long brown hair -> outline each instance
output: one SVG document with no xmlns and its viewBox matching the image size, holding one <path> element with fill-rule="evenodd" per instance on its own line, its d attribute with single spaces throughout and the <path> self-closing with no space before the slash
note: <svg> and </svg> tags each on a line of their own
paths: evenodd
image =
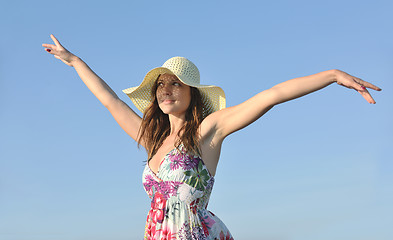
<svg viewBox="0 0 393 240">
<path fill-rule="evenodd" d="M 148 159 L 152 158 L 164 141 L 170 134 L 170 124 L 168 115 L 163 113 L 159 107 L 156 95 L 158 84 L 155 80 L 151 93 L 153 100 L 149 107 L 146 110 L 143 116 L 141 126 L 139 130 L 138 147 L 143 140 L 148 154 Z M 204 117 L 203 112 L 204 107 L 201 95 L 198 89 L 194 87 L 190 87 L 191 95 L 191 100 L 185 116 L 185 123 L 178 132 L 178 137 L 175 146 L 177 149 L 182 142 L 186 150 L 192 153 L 200 155 L 201 153 L 199 146 L 200 138 L 199 131 L 199 127 Z"/>
</svg>

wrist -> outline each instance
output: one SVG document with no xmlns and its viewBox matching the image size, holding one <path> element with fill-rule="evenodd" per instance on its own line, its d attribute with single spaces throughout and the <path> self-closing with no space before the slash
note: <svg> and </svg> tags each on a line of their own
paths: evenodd
<svg viewBox="0 0 393 240">
<path fill-rule="evenodd" d="M 80 58 L 75 55 L 73 55 L 69 58 L 69 62 L 72 64 L 75 64 L 77 62 L 82 61 Z"/>
<path fill-rule="evenodd" d="M 73 56 L 69 58 L 68 62 L 70 65 L 71 66 L 75 68 L 75 67 L 80 65 L 84 63 L 83 60 L 78 57 L 74 55 Z"/>
<path fill-rule="evenodd" d="M 338 75 L 339 75 L 341 71 L 337 69 L 331 69 L 333 70 L 328 70 L 329 78 L 329 82 L 332 83 L 336 83 L 337 81 Z"/>
</svg>

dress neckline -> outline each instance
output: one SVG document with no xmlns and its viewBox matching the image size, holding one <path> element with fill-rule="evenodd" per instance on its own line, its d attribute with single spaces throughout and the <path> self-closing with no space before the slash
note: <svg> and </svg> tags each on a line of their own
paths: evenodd
<svg viewBox="0 0 393 240">
<path fill-rule="evenodd" d="M 152 170 L 152 167 L 151 169 L 149 162 L 150 164 L 150 160 L 154 157 L 150 158 L 147 162 L 147 165 L 149 169 L 153 174 L 157 176 L 159 174 L 161 166 L 162 166 L 162 164 L 171 153 L 179 147 L 174 147 L 174 148 L 170 150 L 167 154 L 165 154 L 158 167 L 157 172 L 157 173 Z M 180 145 L 179 146 L 180 148 Z"/>
<path fill-rule="evenodd" d="M 164 162 L 173 151 L 178 150 L 183 151 L 183 145 L 182 143 L 177 147 L 175 147 L 172 149 L 165 155 L 164 156 L 160 163 L 158 167 L 157 173 L 154 172 L 151 168 L 149 164 L 152 158 L 149 159 L 146 164 L 148 169 L 154 176 L 158 178 L 158 175 L 160 172 L 161 167 Z M 208 173 L 209 177 L 215 179 L 215 176 L 211 174 L 209 170 L 203 160 L 201 156 L 199 156 L 200 159 L 202 163 L 206 169 Z"/>
</svg>

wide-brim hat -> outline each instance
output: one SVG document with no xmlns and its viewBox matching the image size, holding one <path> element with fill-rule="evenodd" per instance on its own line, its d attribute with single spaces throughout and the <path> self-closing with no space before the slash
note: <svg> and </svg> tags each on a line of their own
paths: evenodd
<svg viewBox="0 0 393 240">
<path fill-rule="evenodd" d="M 143 113 L 153 100 L 152 94 L 151 93 L 154 83 L 160 75 L 165 73 L 175 75 L 182 83 L 199 89 L 204 105 L 204 117 L 211 113 L 225 108 L 226 103 L 225 94 L 223 90 L 220 87 L 212 85 L 204 85 L 200 84 L 200 74 L 198 68 L 189 60 L 183 57 L 173 57 L 168 60 L 160 67 L 155 68 L 149 71 L 140 85 L 122 90 L 123 92 L 127 94 L 137 108 Z"/>
</svg>

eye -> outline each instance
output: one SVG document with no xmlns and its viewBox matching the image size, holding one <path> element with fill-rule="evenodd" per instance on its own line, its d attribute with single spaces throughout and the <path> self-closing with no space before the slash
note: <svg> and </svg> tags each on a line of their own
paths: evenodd
<svg viewBox="0 0 393 240">
<path fill-rule="evenodd" d="M 179 82 L 173 82 L 173 85 L 176 86 L 181 86 Z"/>
<path fill-rule="evenodd" d="M 158 81 L 157 86 L 163 86 L 163 82 L 159 82 Z"/>
</svg>

